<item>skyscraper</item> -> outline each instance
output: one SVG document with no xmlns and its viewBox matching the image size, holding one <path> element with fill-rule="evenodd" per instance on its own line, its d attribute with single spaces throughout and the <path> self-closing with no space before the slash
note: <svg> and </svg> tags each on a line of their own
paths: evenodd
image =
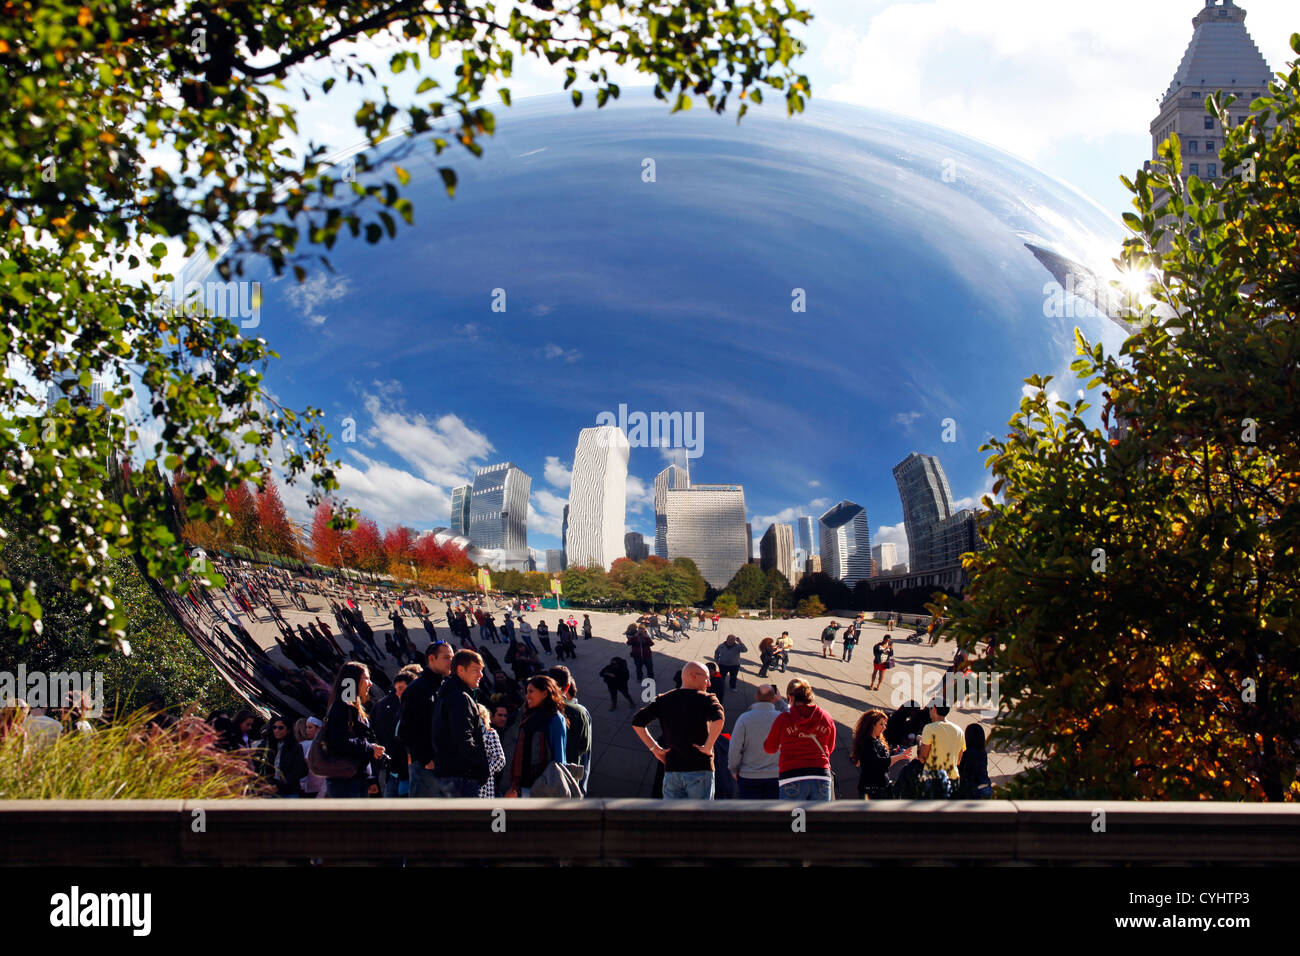
<svg viewBox="0 0 1300 956">
<path fill-rule="evenodd" d="M 754 554 L 752 524 L 747 522 L 745 526 L 745 530 L 747 553 L 746 559 L 747 563 L 754 563 L 755 559 Z"/>
<path fill-rule="evenodd" d="M 711 484 L 665 489 L 665 501 L 667 557 L 671 560 L 681 557 L 691 558 L 708 584 L 716 588 L 723 588 L 746 562 L 749 548 L 746 542 L 746 514 L 743 486 Z"/>
<path fill-rule="evenodd" d="M 658 557 L 668 558 L 666 493 L 670 489 L 682 489 L 690 486 L 688 467 L 672 464 L 659 473 L 654 480 L 655 496 L 655 514 L 656 522 L 654 551 Z"/>
<path fill-rule="evenodd" d="M 545 553 L 545 564 L 546 572 L 550 574 L 558 573 L 565 570 L 566 565 L 564 551 L 557 549 L 547 549 Z"/>
<path fill-rule="evenodd" d="M 951 516 L 952 510 L 950 490 L 941 465 L 933 456 L 912 453 L 894 467 L 893 472 L 900 494 L 909 548 L 909 562 L 912 571 L 922 571 L 941 566 L 937 561 L 933 539 L 937 525 Z"/>
<path fill-rule="evenodd" d="M 627 532 L 624 536 L 625 557 L 635 561 L 643 561 L 649 556 L 650 548 L 643 535 L 639 532 Z"/>
<path fill-rule="evenodd" d="M 872 547 L 871 552 L 877 566 L 877 574 L 887 573 L 898 565 L 897 548 L 893 542 L 885 542 Z"/>
<path fill-rule="evenodd" d="M 832 507 L 820 517 L 822 565 L 827 574 L 842 581 L 851 588 L 859 581 L 870 576 L 870 545 L 868 520 L 865 510 L 858 504 L 845 500 Z"/>
<path fill-rule="evenodd" d="M 793 585 L 797 582 L 794 566 L 794 532 L 791 525 L 782 523 L 773 523 L 768 528 L 760 541 L 760 568 L 765 572 L 775 567 Z"/>
<path fill-rule="evenodd" d="M 1238 97 L 1229 110 L 1232 125 L 1240 125 L 1250 113 L 1250 102 L 1264 95 L 1272 74 L 1267 62 L 1245 28 L 1246 11 L 1229 0 L 1208 0 L 1193 20 L 1194 34 L 1161 102 L 1160 110 L 1150 126 L 1153 160 L 1159 146 L 1173 133 L 1178 133 L 1182 146 L 1183 174 L 1211 180 L 1231 175 L 1232 171 L 1223 168 L 1219 157 L 1224 133 L 1217 120 L 1205 112 L 1205 98 L 1219 90 Z"/>
<path fill-rule="evenodd" d="M 799 539 L 798 546 L 804 550 L 808 557 L 818 553 L 817 549 L 819 544 L 818 536 L 815 530 L 814 519 L 810 516 L 800 516 L 797 523 Z"/>
<path fill-rule="evenodd" d="M 453 535 L 469 536 L 469 520 L 473 486 L 467 484 L 453 488 L 449 529 Z"/>
<path fill-rule="evenodd" d="M 472 491 L 469 524 L 469 539 L 475 547 L 486 550 L 500 550 L 520 554 L 521 560 L 526 560 L 527 546 L 527 509 L 532 479 L 512 463 L 506 462 L 479 469 L 476 473 Z"/>
<path fill-rule="evenodd" d="M 601 567 L 607 570 L 616 559 L 624 555 L 623 537 L 625 524 L 627 469 L 630 447 L 626 436 L 619 427 L 606 425 L 582 429 L 574 455 L 568 506 L 568 529 L 565 538 L 566 561 L 569 567 Z"/>
</svg>

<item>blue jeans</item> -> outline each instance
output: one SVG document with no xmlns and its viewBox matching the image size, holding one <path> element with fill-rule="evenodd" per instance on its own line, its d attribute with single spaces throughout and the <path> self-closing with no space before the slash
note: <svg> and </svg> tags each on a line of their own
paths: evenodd
<svg viewBox="0 0 1300 956">
<path fill-rule="evenodd" d="M 580 788 L 584 797 L 588 795 L 589 782 L 591 774 L 592 752 L 589 750 L 581 756 L 578 761 L 585 771 L 580 782 Z"/>
<path fill-rule="evenodd" d="M 441 798 L 478 798 L 483 783 L 462 777 L 433 776 L 433 785 L 435 792 L 431 795 Z"/>
<path fill-rule="evenodd" d="M 780 799 L 798 801 L 831 801 L 830 781 L 827 777 L 820 779 L 807 779 L 781 784 L 779 788 Z"/>
<path fill-rule="evenodd" d="M 365 777 L 357 779 L 333 778 L 326 778 L 326 798 L 362 798 L 366 796 L 367 780 Z"/>
<path fill-rule="evenodd" d="M 423 765 L 416 763 L 411 763 L 408 768 L 410 784 L 408 794 L 410 798 L 430 798 L 440 796 L 433 771 L 427 770 Z"/>
<path fill-rule="evenodd" d="M 665 772 L 663 784 L 663 799 L 689 799 L 706 800 L 714 798 L 714 772 L 710 771 Z"/>
<path fill-rule="evenodd" d="M 748 800 L 763 799 L 774 800 L 779 798 L 778 778 L 746 778 L 740 775 L 737 779 L 738 793 L 738 798 Z"/>
</svg>

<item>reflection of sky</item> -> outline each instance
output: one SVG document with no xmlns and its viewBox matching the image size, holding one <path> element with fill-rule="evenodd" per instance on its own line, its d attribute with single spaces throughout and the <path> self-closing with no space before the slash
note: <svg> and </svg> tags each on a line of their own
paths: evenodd
<svg viewBox="0 0 1300 956">
<path fill-rule="evenodd" d="M 863 503 L 874 528 L 902 520 L 891 467 L 913 450 L 938 455 L 959 498 L 986 486 L 980 443 L 989 432 L 1001 434 L 1029 374 L 1056 372 L 1071 361 L 1073 320 L 1043 318 L 1043 285 L 1052 278 L 1023 245 L 1026 235 L 1067 255 L 1119 252 L 1120 233 L 1099 208 L 1022 163 L 985 145 L 904 119 L 822 103 L 798 119 L 752 112 L 740 124 L 700 109 L 674 116 L 648 98 L 575 113 L 562 97 L 517 106 L 478 162 L 458 159 L 460 186 L 453 201 L 442 195 L 433 158 L 406 160 L 418 225 L 372 247 L 344 236 L 330 256 L 338 272 L 304 295 L 288 277 L 265 284 L 260 333 L 281 355 L 267 382 L 289 407 L 322 406 L 336 436 L 346 415 L 356 418 L 361 444 L 335 447 L 348 466 L 344 491 L 365 508 L 380 466 L 400 467 L 418 476 L 404 520 L 420 529 L 447 523 L 448 485 L 414 462 L 451 459 L 467 479 L 474 467 L 509 458 L 532 475 L 536 506 L 547 455 L 570 465 L 578 431 L 607 409 L 702 411 L 705 419 L 704 457 L 692 462 L 693 480 L 744 483 L 750 515 L 770 515 L 819 497 Z M 648 484 L 664 462 L 659 449 L 632 449 L 630 470 Z M 450 414 L 470 432 L 403 425 Z M 404 505 L 390 495 L 374 507 L 380 522 L 397 519 Z M 939 441 L 945 417 L 958 422 L 957 444 Z M 1085 333 L 1117 344 L 1118 334 L 1084 321 Z M 651 514 L 628 516 L 633 529 L 653 533 Z M 508 312 L 490 311 L 495 288 L 506 289 Z M 790 310 L 794 288 L 806 290 L 807 312 Z M 656 161 L 656 182 L 642 182 L 642 158 Z M 533 547 L 558 547 L 558 537 L 532 533 Z M 948 159 L 955 161 L 956 182 L 942 180 Z"/>
</svg>

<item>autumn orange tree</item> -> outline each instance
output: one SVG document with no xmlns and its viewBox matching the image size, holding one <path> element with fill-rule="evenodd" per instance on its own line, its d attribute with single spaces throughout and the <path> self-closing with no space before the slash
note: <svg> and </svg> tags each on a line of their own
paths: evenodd
<svg viewBox="0 0 1300 956">
<path fill-rule="evenodd" d="M 1022 752 L 1033 764 L 1010 785 L 1012 796 L 1267 800 L 1300 800 L 1300 434 L 1300 239 L 1300 135 L 1300 71 L 1293 61 L 1241 125 L 1230 126 L 1227 97 L 1211 96 L 1206 105 L 1227 131 L 1221 166 L 1232 174 L 1215 182 L 1184 175 L 1179 141 L 1173 137 L 1160 148 L 1160 160 L 1125 183 L 1136 196 L 1120 265 L 1150 277 L 1149 300 L 1123 313 L 1133 331 L 1116 358 L 1078 337 L 1079 358 L 1073 366 L 1091 392 L 1101 391 L 1103 432 L 1082 419 L 1088 404 L 1048 400 L 1046 377 L 1027 380 L 1038 392 L 1024 399 L 1007 436 L 985 445 L 1003 504 L 984 498 L 995 514 L 985 533 L 988 550 L 964 557 L 971 582 L 964 599 L 932 606 L 950 619 L 945 632 L 969 650 L 988 639 L 994 652 L 976 667 L 1000 672 L 1001 713 L 995 738 Z"/>
</svg>

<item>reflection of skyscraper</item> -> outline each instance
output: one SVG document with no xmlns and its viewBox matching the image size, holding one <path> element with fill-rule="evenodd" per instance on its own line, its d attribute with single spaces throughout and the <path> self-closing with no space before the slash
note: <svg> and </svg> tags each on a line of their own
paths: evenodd
<svg viewBox="0 0 1300 956">
<path fill-rule="evenodd" d="M 568 529 L 565 539 L 566 562 L 571 567 L 601 567 L 607 570 L 613 562 L 624 554 L 624 533 L 629 445 L 625 434 L 616 425 L 584 428 L 580 433 L 574 457 L 568 506 Z"/>
<path fill-rule="evenodd" d="M 747 563 L 755 563 L 753 544 L 753 539 L 752 524 L 747 522 L 745 526 L 745 531 L 747 555 L 746 558 Z"/>
<path fill-rule="evenodd" d="M 741 485 L 693 485 L 687 488 L 668 488 L 665 493 L 667 558 L 687 557 L 692 559 L 709 586 L 723 588 L 747 561 L 748 547 L 746 540 L 744 491 Z"/>
<path fill-rule="evenodd" d="M 546 572 L 551 574 L 558 573 L 566 569 L 565 556 L 563 551 L 556 549 L 547 549 L 545 553 L 546 555 Z"/>
<path fill-rule="evenodd" d="M 818 538 L 814 528 L 814 519 L 810 516 L 800 516 L 798 520 L 798 531 L 799 537 L 798 546 L 803 549 L 807 557 L 818 553 L 817 549 L 819 544 Z"/>
<path fill-rule="evenodd" d="M 881 574 L 889 572 L 898 564 L 897 547 L 893 542 L 885 542 L 872 547 L 872 556 L 877 566 L 876 574 Z"/>
<path fill-rule="evenodd" d="M 936 555 L 935 534 L 938 524 L 951 516 L 952 510 L 950 490 L 941 465 L 933 456 L 911 453 L 893 469 L 902 504 L 909 549 L 909 563 L 912 571 L 922 571 L 941 566 Z"/>
<path fill-rule="evenodd" d="M 868 520 L 865 510 L 855 503 L 845 500 L 834 506 L 821 516 L 819 522 L 821 530 L 821 555 L 823 567 L 827 574 L 842 581 L 850 587 L 859 581 L 870 576 L 870 545 Z"/>
<path fill-rule="evenodd" d="M 625 556 L 635 561 L 644 561 L 649 555 L 649 546 L 642 534 L 638 532 L 627 532 L 624 537 Z"/>
<path fill-rule="evenodd" d="M 666 558 L 668 555 L 666 494 L 669 489 L 680 489 L 690 487 L 688 468 L 672 464 L 657 475 L 654 482 L 655 494 L 655 516 L 656 522 L 654 551 L 657 556 Z"/>
<path fill-rule="evenodd" d="M 532 479 L 512 463 L 506 462 L 480 469 L 476 473 L 472 491 L 469 525 L 469 538 L 475 547 L 488 550 L 499 549 L 527 554 L 527 509 Z"/>
<path fill-rule="evenodd" d="M 452 500 L 450 522 L 449 528 L 452 534 L 469 537 L 469 522 L 472 493 L 472 485 L 467 485 L 458 486 L 452 490 Z"/>
<path fill-rule="evenodd" d="M 794 585 L 796 582 L 793 559 L 794 553 L 793 543 L 794 537 L 792 525 L 773 523 L 765 532 L 760 543 L 760 559 L 761 569 L 765 572 L 774 567 Z"/>
<path fill-rule="evenodd" d="M 563 509 L 562 518 L 562 550 L 567 553 L 567 545 L 569 518 L 569 506 L 566 504 Z"/>
</svg>

